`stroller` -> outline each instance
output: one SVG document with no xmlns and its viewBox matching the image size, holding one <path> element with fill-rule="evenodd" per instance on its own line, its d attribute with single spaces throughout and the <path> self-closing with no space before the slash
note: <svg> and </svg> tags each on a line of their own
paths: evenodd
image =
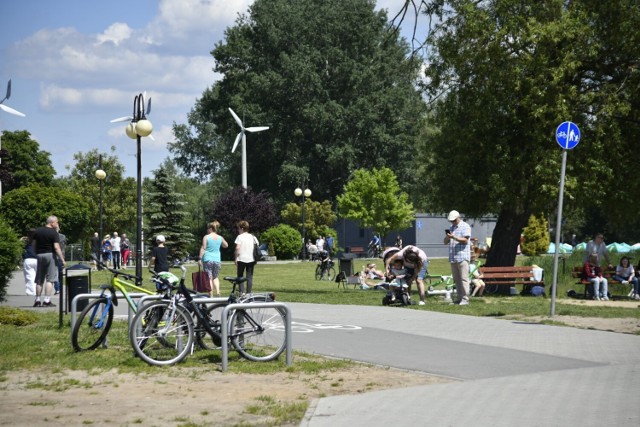
<svg viewBox="0 0 640 427">
<path fill-rule="evenodd" d="M 408 285 L 406 281 L 406 271 L 403 266 L 402 268 L 391 268 L 390 275 L 386 276 L 391 280 L 383 286 L 388 289 L 387 294 L 383 297 L 382 302 L 383 305 L 400 305 L 405 306 L 411 304 Z M 397 248 L 388 248 L 383 255 L 383 260 L 386 264 L 387 259 L 400 250 Z"/>
</svg>

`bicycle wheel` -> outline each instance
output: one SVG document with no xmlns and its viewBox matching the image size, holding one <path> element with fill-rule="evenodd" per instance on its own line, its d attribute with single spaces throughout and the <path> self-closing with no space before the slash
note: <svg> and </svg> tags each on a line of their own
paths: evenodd
<svg viewBox="0 0 640 427">
<path fill-rule="evenodd" d="M 373 247 L 369 247 L 367 251 L 367 258 L 373 258 L 375 254 L 375 249 Z"/>
<path fill-rule="evenodd" d="M 162 366 L 172 365 L 183 360 L 192 349 L 194 338 L 192 317 L 190 313 L 181 306 L 175 307 L 175 312 L 171 309 L 169 301 L 154 301 L 145 305 L 135 316 L 130 327 L 130 340 L 136 354 L 143 360 L 151 365 Z"/>
<path fill-rule="evenodd" d="M 325 276 L 328 281 L 332 281 L 335 279 L 336 273 L 335 268 L 333 267 L 329 267 L 325 272 Z"/>
<path fill-rule="evenodd" d="M 316 268 L 315 275 L 315 279 L 317 280 L 321 280 L 322 278 L 322 270 L 321 265 L 318 265 Z"/>
<path fill-rule="evenodd" d="M 75 323 L 71 338 L 73 347 L 76 352 L 96 349 L 105 340 L 111 326 L 114 314 L 113 306 L 106 297 L 101 297 L 94 300 L 84 308 Z"/>
<path fill-rule="evenodd" d="M 207 350 L 213 350 L 221 348 L 221 341 L 219 336 L 211 336 L 206 330 L 203 325 L 196 325 L 195 332 L 195 336 L 196 342 L 200 348 Z M 224 310 L 225 304 L 215 304 L 210 306 L 206 309 L 207 317 L 210 327 L 216 331 L 220 332 L 221 319 L 222 311 Z"/>
<path fill-rule="evenodd" d="M 277 358 L 284 350 L 286 345 L 285 330 L 286 312 L 280 308 L 247 308 L 234 311 L 229 320 L 231 343 L 241 356 L 252 361 L 269 361 Z"/>
<path fill-rule="evenodd" d="M 485 286 L 484 294 L 495 294 L 499 292 L 500 286 L 496 284 L 487 283 Z"/>
</svg>

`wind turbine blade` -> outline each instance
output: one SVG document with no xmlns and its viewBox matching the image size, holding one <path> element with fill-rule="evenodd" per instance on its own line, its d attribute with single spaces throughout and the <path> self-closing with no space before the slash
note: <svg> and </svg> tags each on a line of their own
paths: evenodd
<svg viewBox="0 0 640 427">
<path fill-rule="evenodd" d="M 246 131 L 251 132 L 258 132 L 266 130 L 270 129 L 269 128 L 268 126 L 264 126 L 260 127 L 250 127 L 245 129 Z"/>
<path fill-rule="evenodd" d="M 147 136 L 148 138 L 155 142 L 155 137 L 154 139 L 153 134 L 152 136 L 151 134 Z"/>
<path fill-rule="evenodd" d="M 151 111 L 151 98 L 150 96 L 148 100 L 146 114 L 149 115 Z"/>
<path fill-rule="evenodd" d="M 234 153 L 235 149 L 236 149 L 241 137 L 243 134 L 242 132 L 238 134 L 236 138 L 232 149 L 232 153 Z"/>
<path fill-rule="evenodd" d="M 26 115 L 22 113 L 3 104 L 0 104 L 0 109 L 1 109 L 8 113 L 16 115 L 22 117 L 26 117 Z"/>
<path fill-rule="evenodd" d="M 11 78 L 8 82 L 7 89 L 7 91 L 5 99 L 9 99 L 11 95 Z"/>
<path fill-rule="evenodd" d="M 237 123 L 240 127 L 242 129 L 244 129 L 243 123 L 242 122 L 235 112 L 230 108 L 229 109 L 229 110 L 232 115 Z"/>
<path fill-rule="evenodd" d="M 133 120 L 133 117 L 129 116 L 125 116 L 127 117 L 122 117 L 111 120 L 110 123 L 122 122 L 129 121 Z"/>
</svg>

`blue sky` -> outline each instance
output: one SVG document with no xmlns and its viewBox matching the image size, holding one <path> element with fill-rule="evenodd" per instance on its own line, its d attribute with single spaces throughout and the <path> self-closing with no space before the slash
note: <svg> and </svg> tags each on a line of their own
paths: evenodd
<svg viewBox="0 0 640 427">
<path fill-rule="evenodd" d="M 125 168 L 125 176 L 136 176 L 136 142 L 125 135 L 125 123 L 110 124 L 111 119 L 132 114 L 134 96 L 145 91 L 152 99 L 152 112 L 148 118 L 154 125 L 154 141 L 143 137 L 142 148 L 143 175 L 148 177 L 169 154 L 165 144 L 173 140 L 172 122 L 186 123 L 186 116 L 204 90 L 220 77 L 213 72 L 214 62 L 209 53 L 217 42 L 223 40 L 225 28 L 233 25 L 239 13 L 245 13 L 253 0 L 112 0 L 104 1 L 70 0 L 22 0 L 0 2 L 0 99 L 4 97 L 7 81 L 12 78 L 12 96 L 4 104 L 27 115 L 23 118 L 0 111 L 0 130 L 28 130 L 42 149 L 51 153 L 51 160 L 59 176 L 68 174 L 66 167 L 73 167 L 73 154 L 97 148 L 102 153 L 110 153 L 112 145 Z M 378 6 L 392 8 L 392 12 L 403 4 L 403 0 L 379 0 Z"/>
</svg>

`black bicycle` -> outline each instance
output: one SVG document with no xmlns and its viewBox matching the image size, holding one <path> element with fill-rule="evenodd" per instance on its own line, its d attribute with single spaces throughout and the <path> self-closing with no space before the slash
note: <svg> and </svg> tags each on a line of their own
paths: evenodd
<svg viewBox="0 0 640 427">
<path fill-rule="evenodd" d="M 175 294 L 169 298 L 148 303 L 138 311 L 132 322 L 130 329 L 130 340 L 136 354 L 143 360 L 152 365 L 163 366 L 172 365 L 181 361 L 193 350 L 196 343 L 203 348 L 218 348 L 222 342 L 221 314 L 226 304 L 217 304 L 209 307 L 204 303 L 198 303 L 198 297 L 184 285 L 185 270 L 183 266 L 183 275 L 178 286 L 165 282 L 165 286 L 176 290 Z M 247 307 L 231 311 L 228 320 L 228 338 L 232 346 L 244 358 L 254 361 L 269 361 L 278 357 L 285 350 L 286 342 L 284 330 L 286 311 L 280 308 Z M 273 301 L 273 294 L 255 294 L 244 297 L 240 302 L 266 302 Z M 246 280 L 246 278 L 224 277 L 235 285 L 228 303 L 238 302 L 234 296 L 236 286 Z"/>
</svg>

